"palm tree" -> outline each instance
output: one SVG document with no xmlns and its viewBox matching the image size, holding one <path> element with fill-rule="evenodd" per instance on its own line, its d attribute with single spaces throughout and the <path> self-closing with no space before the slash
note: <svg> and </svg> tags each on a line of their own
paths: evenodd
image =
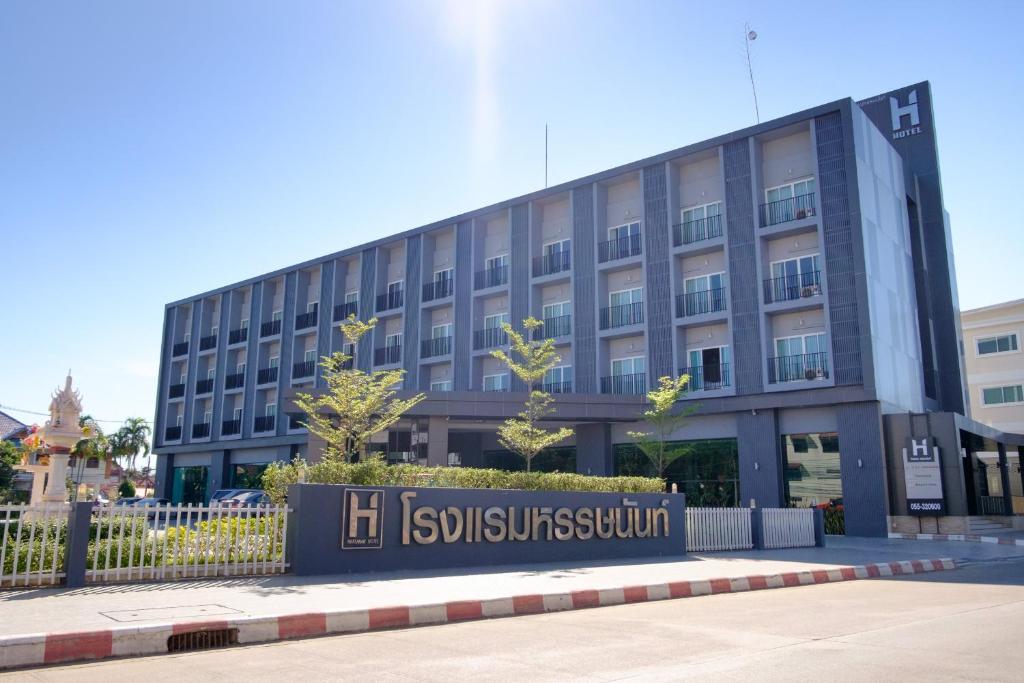
<svg viewBox="0 0 1024 683">
<path fill-rule="evenodd" d="M 94 418 L 90 415 L 82 415 L 79 420 L 79 425 L 84 435 L 72 448 L 70 453 L 77 458 L 77 473 L 76 480 L 81 481 L 83 472 L 88 460 L 95 457 L 101 461 L 112 455 L 110 439 L 104 433 Z M 77 499 L 77 486 L 72 494 L 72 500 Z"/>
<path fill-rule="evenodd" d="M 134 417 L 126 420 L 124 425 L 118 431 L 120 444 L 123 448 L 128 462 L 128 470 L 134 470 L 136 460 L 140 453 L 144 457 L 149 456 L 151 445 L 149 439 L 151 428 L 144 418 Z"/>
</svg>

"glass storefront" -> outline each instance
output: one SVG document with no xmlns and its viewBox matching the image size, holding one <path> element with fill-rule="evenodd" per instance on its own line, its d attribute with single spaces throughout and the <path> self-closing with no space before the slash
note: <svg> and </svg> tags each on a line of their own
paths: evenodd
<svg viewBox="0 0 1024 683">
<path fill-rule="evenodd" d="M 232 467 L 232 487 L 242 489 L 263 489 L 262 478 L 267 466 L 266 462 L 261 464 L 237 464 Z"/>
<path fill-rule="evenodd" d="M 686 453 L 670 463 L 665 472 L 665 478 L 668 486 L 676 484 L 679 491 L 687 495 L 687 504 L 694 507 L 734 507 L 740 505 L 737 440 L 733 438 L 716 439 L 670 442 L 669 447 L 685 447 Z M 656 476 L 657 472 L 651 460 L 633 444 L 615 444 L 613 454 L 615 474 L 625 476 Z"/>
<path fill-rule="evenodd" d="M 555 472 L 572 473 L 576 472 L 576 448 L 571 446 L 547 449 L 537 454 L 533 459 L 531 465 L 531 471 L 542 472 Z M 511 471 L 525 471 L 526 467 L 525 460 L 518 454 L 505 450 L 490 450 L 482 452 L 483 462 L 482 467 Z"/>
<path fill-rule="evenodd" d="M 210 469 L 206 466 L 173 467 L 171 502 L 175 504 L 181 504 L 204 505 L 206 501 L 207 476 Z"/>
<path fill-rule="evenodd" d="M 785 462 L 784 486 L 787 505 L 791 507 L 833 507 L 842 505 L 842 487 L 838 435 L 834 433 L 787 434 L 782 436 L 782 445 Z"/>
</svg>

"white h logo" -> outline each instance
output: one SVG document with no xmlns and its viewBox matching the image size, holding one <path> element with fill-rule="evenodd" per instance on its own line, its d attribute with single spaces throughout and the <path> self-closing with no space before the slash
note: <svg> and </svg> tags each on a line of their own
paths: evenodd
<svg viewBox="0 0 1024 683">
<path fill-rule="evenodd" d="M 919 442 L 912 439 L 911 441 L 912 451 L 911 458 L 922 457 L 926 458 L 929 457 L 928 448 L 928 443 L 927 439 L 923 439 Z"/>
<path fill-rule="evenodd" d="M 909 92 L 908 104 L 904 106 L 899 106 L 899 100 L 895 97 L 889 97 L 891 114 L 892 128 L 894 132 L 901 129 L 901 118 L 904 116 L 910 116 L 910 126 L 916 126 L 920 124 L 916 89 Z"/>
</svg>

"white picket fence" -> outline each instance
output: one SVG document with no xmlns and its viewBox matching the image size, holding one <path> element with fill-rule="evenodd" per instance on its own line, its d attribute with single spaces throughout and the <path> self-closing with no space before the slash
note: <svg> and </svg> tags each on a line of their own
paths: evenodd
<svg viewBox="0 0 1024 683">
<path fill-rule="evenodd" d="M 63 579 L 64 553 L 67 538 L 68 504 L 57 504 L 34 505 L 10 504 L 0 505 L 0 588 L 34 587 L 58 584 Z"/>
<path fill-rule="evenodd" d="M 748 549 L 753 547 L 751 529 L 751 512 L 749 508 L 688 508 L 686 510 L 686 546 L 688 551 L 716 551 Z"/>
<path fill-rule="evenodd" d="M 104 507 L 97 510 L 93 520 L 95 534 L 90 542 L 85 577 L 88 582 L 111 582 L 276 574 L 286 572 L 285 540 L 287 531 L 287 508 L 283 506 L 245 508 L 199 507 L 188 505 L 153 507 Z"/>
<path fill-rule="evenodd" d="M 814 515 L 814 510 L 806 508 L 765 508 L 761 510 L 762 516 L 762 529 L 763 547 L 772 549 L 815 546 Z"/>
</svg>

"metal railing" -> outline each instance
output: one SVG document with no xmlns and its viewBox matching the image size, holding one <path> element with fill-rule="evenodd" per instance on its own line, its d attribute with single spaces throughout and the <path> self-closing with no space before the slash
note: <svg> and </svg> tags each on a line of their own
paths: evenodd
<svg viewBox="0 0 1024 683">
<path fill-rule="evenodd" d="M 245 375 L 244 373 L 233 373 L 225 377 L 225 389 L 228 390 L 236 389 L 244 387 Z"/>
<path fill-rule="evenodd" d="M 395 309 L 401 307 L 404 302 L 404 290 L 401 290 L 378 295 L 376 301 L 376 311 L 379 312 Z"/>
<path fill-rule="evenodd" d="M 272 321 L 265 322 L 261 324 L 260 332 L 260 336 L 263 337 L 271 336 L 280 334 L 281 330 L 281 320 L 270 320 Z"/>
<path fill-rule="evenodd" d="M 401 345 L 393 345 L 375 349 L 374 354 L 374 364 L 379 365 L 399 363 L 401 360 Z"/>
<path fill-rule="evenodd" d="M 684 317 L 718 312 L 727 310 L 726 287 L 692 292 L 676 295 L 676 317 Z"/>
<path fill-rule="evenodd" d="M 428 358 L 450 354 L 452 346 L 452 337 L 448 336 L 421 340 L 421 358 Z"/>
<path fill-rule="evenodd" d="M 221 435 L 225 436 L 241 434 L 241 419 L 236 419 L 234 420 L 226 420 L 222 421 Z"/>
<path fill-rule="evenodd" d="M 14 504 L 0 504 L 0 588 L 34 587 L 56 585 L 62 580 L 66 546 L 69 505 L 61 503 L 32 505 Z"/>
<path fill-rule="evenodd" d="M 182 430 L 181 426 L 170 426 L 165 428 L 165 441 L 177 441 L 181 439 Z"/>
<path fill-rule="evenodd" d="M 482 289 L 507 284 L 509 268 L 507 265 L 502 265 L 475 272 L 474 280 L 474 289 Z"/>
<path fill-rule="evenodd" d="M 267 384 L 276 382 L 278 378 L 278 366 L 261 368 L 257 371 L 257 384 Z"/>
<path fill-rule="evenodd" d="M 572 393 L 572 381 L 562 381 L 560 382 L 553 382 L 543 383 L 541 386 L 541 390 L 546 393 L 555 394 Z"/>
<path fill-rule="evenodd" d="M 641 235 L 637 234 L 598 243 L 598 258 L 601 263 L 640 255 L 642 252 L 642 246 Z"/>
<path fill-rule="evenodd" d="M 454 291 L 454 283 L 453 279 L 444 279 L 442 280 L 437 280 L 424 284 L 422 290 L 422 300 L 425 302 L 448 297 L 453 295 Z"/>
<path fill-rule="evenodd" d="M 334 306 L 333 313 L 333 321 L 338 322 L 347 319 L 350 315 L 354 315 L 358 316 L 358 302 L 346 302 Z"/>
<path fill-rule="evenodd" d="M 978 506 L 980 515 L 1006 515 L 1006 510 L 1004 500 L 1002 496 L 977 496 Z"/>
<path fill-rule="evenodd" d="M 762 544 L 764 548 L 814 547 L 816 543 L 814 525 L 814 510 L 810 508 L 763 508 L 761 512 L 762 520 Z"/>
<path fill-rule="evenodd" d="M 639 374 L 617 375 L 607 376 L 601 378 L 601 393 L 608 394 L 643 395 L 646 393 L 646 374 L 638 373 Z"/>
<path fill-rule="evenodd" d="M 822 293 L 820 271 L 817 270 L 769 279 L 763 281 L 764 295 L 766 304 L 777 302 L 796 300 L 816 296 Z"/>
<path fill-rule="evenodd" d="M 571 264 L 570 252 L 566 251 L 559 251 L 534 257 L 532 265 L 532 273 L 534 277 L 549 275 L 570 270 Z"/>
<path fill-rule="evenodd" d="M 777 383 L 797 381 L 825 379 L 829 377 L 827 353 L 823 352 L 768 358 L 768 376 L 769 383 Z"/>
<path fill-rule="evenodd" d="M 316 325 L 318 320 L 318 310 L 314 310 L 296 315 L 295 320 L 295 329 L 300 330 L 317 326 Z"/>
<path fill-rule="evenodd" d="M 673 245 L 676 247 L 723 236 L 722 215 L 713 215 L 703 218 L 684 222 L 673 226 Z"/>
<path fill-rule="evenodd" d="M 180 383 L 178 384 L 170 385 L 168 389 L 168 398 L 172 399 L 177 398 L 183 397 L 185 392 L 185 384 Z"/>
<path fill-rule="evenodd" d="M 723 551 L 753 548 L 751 508 L 715 508 L 687 507 L 685 512 L 686 522 L 686 551 Z"/>
<path fill-rule="evenodd" d="M 551 318 L 545 318 L 542 325 L 534 330 L 534 340 L 539 341 L 547 339 L 568 336 L 572 334 L 571 315 L 564 315 Z"/>
<path fill-rule="evenodd" d="M 487 328 L 474 331 L 474 349 L 477 350 L 503 346 L 508 344 L 508 336 L 504 329 L 500 328 Z"/>
<path fill-rule="evenodd" d="M 309 377 L 314 376 L 316 365 L 316 361 L 311 360 L 309 361 L 302 361 L 293 364 L 292 377 L 294 379 Z"/>
<path fill-rule="evenodd" d="M 196 423 L 192 425 L 191 435 L 193 439 L 204 438 L 209 438 L 212 424 L 208 423 Z"/>
<path fill-rule="evenodd" d="M 256 416 L 254 419 L 254 432 L 262 432 L 273 431 L 275 428 L 275 415 L 266 415 L 262 416 Z"/>
<path fill-rule="evenodd" d="M 600 329 L 607 329 L 630 325 L 643 323 L 644 319 L 643 312 L 643 302 L 635 302 L 633 303 L 601 308 L 600 313 Z"/>
<path fill-rule="evenodd" d="M 730 368 L 728 363 L 721 363 L 679 368 L 679 376 L 686 374 L 690 378 L 687 387 L 688 391 L 706 391 L 717 390 L 731 386 Z"/>
<path fill-rule="evenodd" d="M 188 340 L 183 342 L 175 343 L 172 348 L 172 356 L 177 357 L 182 356 L 187 354 L 189 350 L 189 344 Z"/>
<path fill-rule="evenodd" d="M 816 215 L 815 193 L 810 193 L 789 198 L 766 203 L 760 205 L 760 217 L 761 227 L 765 227 L 794 220 L 799 220 Z"/>
<path fill-rule="evenodd" d="M 229 333 L 229 344 L 231 345 L 245 342 L 248 338 L 248 327 L 231 330 Z"/>
<path fill-rule="evenodd" d="M 197 395 L 212 393 L 214 386 L 214 380 L 211 378 L 198 380 L 196 382 L 195 390 Z"/>
<path fill-rule="evenodd" d="M 199 350 L 202 351 L 209 350 L 215 348 L 217 341 L 217 334 L 205 336 L 200 338 L 199 346 Z"/>
</svg>

